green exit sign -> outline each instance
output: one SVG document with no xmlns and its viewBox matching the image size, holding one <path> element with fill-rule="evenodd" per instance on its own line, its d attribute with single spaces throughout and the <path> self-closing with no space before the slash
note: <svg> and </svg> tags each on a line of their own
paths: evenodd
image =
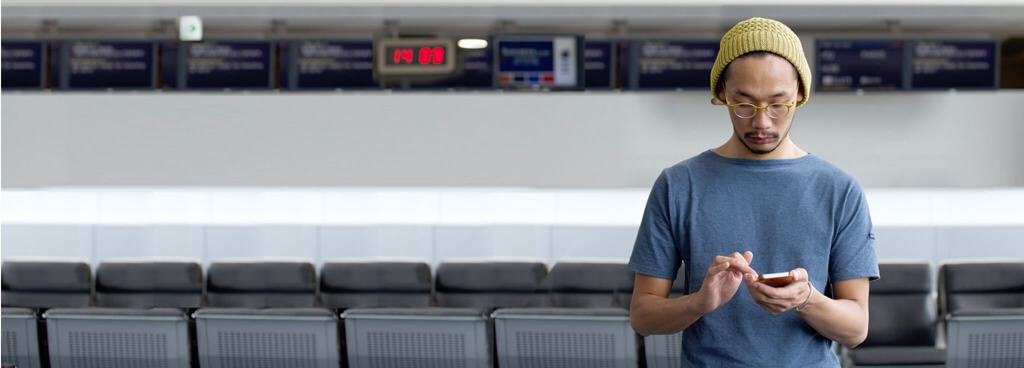
<svg viewBox="0 0 1024 368">
<path fill-rule="evenodd" d="M 199 42 L 203 40 L 203 31 L 201 18 L 198 16 L 182 16 L 179 18 L 178 37 L 181 42 Z"/>
</svg>

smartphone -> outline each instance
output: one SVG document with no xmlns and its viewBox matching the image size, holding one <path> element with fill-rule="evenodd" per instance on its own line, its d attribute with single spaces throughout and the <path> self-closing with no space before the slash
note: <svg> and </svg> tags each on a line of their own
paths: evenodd
<svg viewBox="0 0 1024 368">
<path fill-rule="evenodd" d="M 779 287 L 787 285 L 793 282 L 795 280 L 790 272 L 783 272 L 781 273 L 776 273 L 762 274 L 758 276 L 758 282 L 774 287 Z"/>
</svg>

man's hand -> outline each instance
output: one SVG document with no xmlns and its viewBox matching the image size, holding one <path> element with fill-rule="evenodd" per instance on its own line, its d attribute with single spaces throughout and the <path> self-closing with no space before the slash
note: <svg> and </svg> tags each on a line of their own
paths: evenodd
<svg viewBox="0 0 1024 368">
<path fill-rule="evenodd" d="M 812 291 L 809 286 L 808 275 L 806 270 L 802 268 L 798 268 L 789 272 L 795 280 L 786 286 L 778 287 L 773 287 L 758 282 L 756 274 L 744 274 L 744 281 L 750 294 L 757 303 L 773 315 L 781 313 L 802 305 L 808 299 L 809 295 Z"/>
<path fill-rule="evenodd" d="M 700 290 L 696 293 L 698 297 L 698 308 L 702 314 L 710 313 L 726 303 L 733 297 L 743 279 L 745 274 L 757 274 L 749 265 L 753 257 L 752 252 L 748 251 L 743 254 L 735 252 L 728 256 L 717 256 L 707 271 Z"/>
</svg>

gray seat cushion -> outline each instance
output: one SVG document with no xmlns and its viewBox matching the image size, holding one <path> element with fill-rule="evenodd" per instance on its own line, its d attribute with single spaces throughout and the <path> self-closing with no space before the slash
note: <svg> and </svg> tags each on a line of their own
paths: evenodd
<svg viewBox="0 0 1024 368">
<path fill-rule="evenodd" d="M 188 318 L 182 310 L 174 308 L 158 308 L 142 309 L 130 308 L 126 309 L 122 308 L 55 308 L 47 311 L 42 316 L 47 319 L 51 318 L 98 317 L 124 318 L 143 317 L 170 317 L 184 319 Z"/>
<path fill-rule="evenodd" d="M 264 309 L 242 308 L 202 308 L 193 313 L 194 318 L 216 317 L 239 316 L 254 316 L 277 317 L 326 317 L 331 318 L 335 317 L 333 312 L 324 308 L 276 308 Z"/>
<path fill-rule="evenodd" d="M 860 347 L 849 350 L 849 358 L 858 366 L 873 365 L 900 365 L 923 364 L 933 364 L 940 365 L 945 363 L 946 359 L 946 350 L 932 347 Z"/>
<path fill-rule="evenodd" d="M 320 300 L 323 306 L 331 308 L 357 308 L 390 307 L 415 308 L 426 307 L 430 306 L 431 300 L 431 296 L 429 292 L 418 292 L 414 293 L 394 292 L 375 293 L 365 292 L 350 292 L 338 293 L 321 291 Z"/>
<path fill-rule="evenodd" d="M 32 309 L 26 308 L 8 307 L 0 308 L 0 313 L 4 316 L 34 316 L 36 312 Z"/>
<path fill-rule="evenodd" d="M 393 316 L 412 316 L 435 317 L 463 317 L 482 318 L 486 317 L 486 310 L 478 308 L 435 308 L 353 308 L 347 310 L 340 315 L 344 318 L 372 317 Z"/>
<path fill-rule="evenodd" d="M 492 317 L 497 318 L 511 316 L 568 316 L 591 317 L 606 317 L 610 316 L 625 317 L 629 317 L 629 312 L 621 308 L 501 308 L 492 313 Z"/>
<path fill-rule="evenodd" d="M 988 309 L 962 309 L 950 314 L 954 317 L 968 316 L 985 317 L 1024 316 L 1024 308 L 992 308 Z"/>
</svg>

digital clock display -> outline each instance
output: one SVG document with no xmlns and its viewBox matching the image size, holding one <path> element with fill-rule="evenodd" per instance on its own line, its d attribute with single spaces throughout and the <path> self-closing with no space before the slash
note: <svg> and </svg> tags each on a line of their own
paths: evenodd
<svg viewBox="0 0 1024 368">
<path fill-rule="evenodd" d="M 385 62 L 391 65 L 444 65 L 447 57 L 447 49 L 443 46 L 424 46 L 420 47 L 389 47 L 384 54 L 391 56 Z"/>
<path fill-rule="evenodd" d="M 447 39 L 400 39 L 379 39 L 376 49 L 376 73 L 383 75 L 416 75 L 447 74 L 452 72 L 455 68 L 455 58 L 453 58 L 454 43 Z"/>
</svg>

